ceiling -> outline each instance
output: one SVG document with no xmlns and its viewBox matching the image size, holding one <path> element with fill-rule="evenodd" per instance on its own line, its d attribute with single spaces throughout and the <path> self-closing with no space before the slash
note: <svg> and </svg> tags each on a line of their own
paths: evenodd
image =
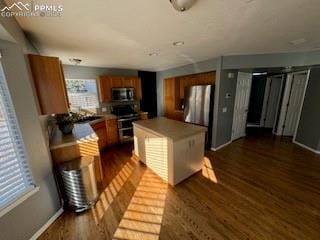
<svg viewBox="0 0 320 240">
<path fill-rule="evenodd" d="M 16 19 L 42 55 L 59 56 L 65 64 L 70 64 L 68 58 L 79 58 L 83 60 L 81 65 L 90 66 L 137 69 L 158 71 L 205 60 L 223 55 L 250 54 L 314 50 L 320 48 L 320 24 L 319 17 L 320 7 L 319 0 L 198 0 L 190 10 L 185 12 L 177 12 L 171 5 L 168 0 L 94 0 L 88 1 L 70 0 L 66 1 L 52 0 L 41 1 L 37 0 L 38 3 L 62 3 L 64 8 L 63 16 L 47 18 L 37 17 L 20 17 Z M 171 44 L 177 41 L 183 41 L 186 45 L 178 47 Z M 158 56 L 149 56 L 150 53 L 158 53 Z M 13 0 L 7 0 L 6 4 L 12 4 Z M 297 44 L 289 43 L 296 40 Z"/>
</svg>

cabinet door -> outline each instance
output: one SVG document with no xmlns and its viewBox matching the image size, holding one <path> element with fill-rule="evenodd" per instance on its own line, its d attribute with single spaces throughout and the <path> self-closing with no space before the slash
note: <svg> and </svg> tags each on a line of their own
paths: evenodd
<svg viewBox="0 0 320 240">
<path fill-rule="evenodd" d="M 63 74 L 63 70 L 60 64 L 59 58 L 53 57 L 48 57 L 30 54 L 28 56 L 31 70 L 39 104 L 41 114 L 63 113 L 68 112 L 68 103 L 67 96 Z"/>
<path fill-rule="evenodd" d="M 106 102 L 111 101 L 112 97 L 111 96 L 111 81 L 109 77 L 105 76 L 100 76 L 97 78 L 97 82 L 98 88 L 100 101 L 102 102 Z"/>
<path fill-rule="evenodd" d="M 111 85 L 110 83 L 111 87 L 110 92 L 112 89 L 113 88 L 119 88 L 124 87 L 124 81 L 123 77 L 119 76 L 110 76 L 109 79 L 110 77 Z"/>
<path fill-rule="evenodd" d="M 134 85 L 136 97 L 137 100 L 141 100 L 142 98 L 141 82 L 141 79 L 137 77 L 133 78 Z"/>
<path fill-rule="evenodd" d="M 101 151 L 106 147 L 107 143 L 107 139 L 106 122 L 104 121 L 96 123 L 92 124 L 91 125 L 91 126 L 95 132 L 99 139 L 98 142 L 100 152 Z"/>
<path fill-rule="evenodd" d="M 106 121 L 106 132 L 107 130 L 106 142 L 107 146 L 111 146 L 117 144 L 119 141 L 118 124 L 117 119 L 109 119 L 107 120 Z"/>
</svg>

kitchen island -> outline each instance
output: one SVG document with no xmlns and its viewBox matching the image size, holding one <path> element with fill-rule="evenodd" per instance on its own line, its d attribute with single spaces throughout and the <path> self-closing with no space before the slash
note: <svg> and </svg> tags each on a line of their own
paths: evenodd
<svg viewBox="0 0 320 240">
<path fill-rule="evenodd" d="M 173 120 L 162 117 L 152 119 L 139 121 L 134 122 L 134 153 L 140 161 L 147 165 L 151 169 L 163 179 L 173 186 L 184 180 L 202 169 L 204 156 L 205 142 L 205 134 L 207 128 Z"/>
</svg>

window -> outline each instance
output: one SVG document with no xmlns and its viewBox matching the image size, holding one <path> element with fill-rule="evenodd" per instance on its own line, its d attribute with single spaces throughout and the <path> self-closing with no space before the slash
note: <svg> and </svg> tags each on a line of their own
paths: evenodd
<svg viewBox="0 0 320 240">
<path fill-rule="evenodd" d="M 26 153 L 20 132 L 10 95 L 1 64 L 0 65 L 0 211 L 5 208 L 16 200 L 24 195 L 35 187 L 32 175 L 28 163 Z"/>
<path fill-rule="evenodd" d="M 95 108 L 99 107 L 97 88 L 96 80 L 92 79 L 88 80 L 78 79 L 67 79 L 66 82 L 68 95 L 69 103 L 70 101 L 71 108 Z"/>
</svg>

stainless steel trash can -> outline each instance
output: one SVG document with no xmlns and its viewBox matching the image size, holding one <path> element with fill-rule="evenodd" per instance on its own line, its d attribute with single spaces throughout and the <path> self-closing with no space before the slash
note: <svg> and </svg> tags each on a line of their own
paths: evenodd
<svg viewBox="0 0 320 240">
<path fill-rule="evenodd" d="M 80 212 L 88 209 L 94 205 L 97 200 L 98 196 L 97 186 L 95 177 L 94 158 L 92 157 L 82 157 L 74 160 L 63 163 L 59 166 L 59 169 L 63 186 L 65 198 L 67 205 L 77 212 Z"/>
</svg>

